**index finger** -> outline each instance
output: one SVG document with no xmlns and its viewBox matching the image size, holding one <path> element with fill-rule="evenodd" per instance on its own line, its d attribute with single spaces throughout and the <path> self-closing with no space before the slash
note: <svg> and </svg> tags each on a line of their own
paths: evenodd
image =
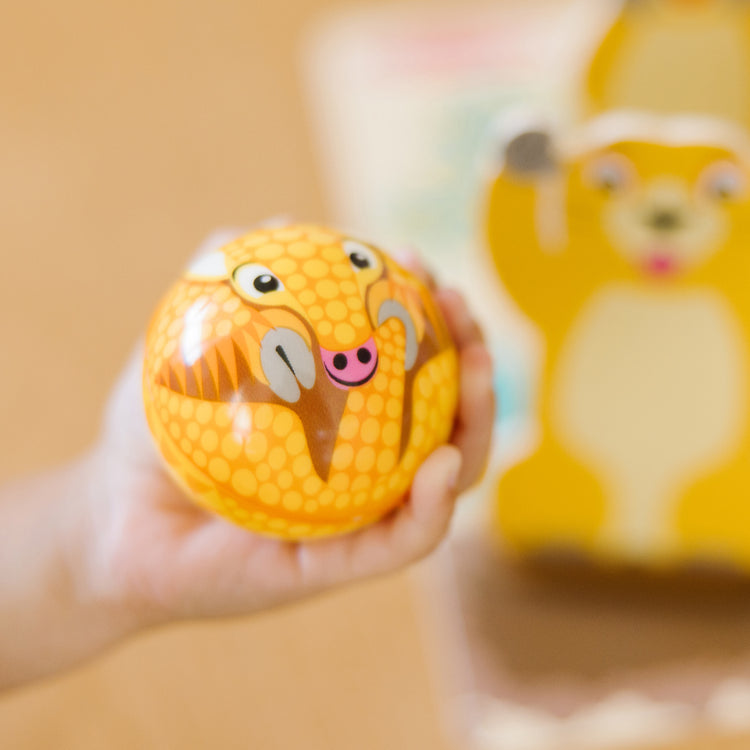
<svg viewBox="0 0 750 750">
<path fill-rule="evenodd" d="M 481 479 L 488 462 L 496 409 L 496 401 L 494 392 L 492 358 L 485 344 L 482 330 L 472 316 L 462 296 L 457 291 L 445 289 L 436 291 L 436 299 L 442 311 L 458 352 L 460 374 L 458 407 L 451 443 L 458 447 L 462 455 L 462 465 L 457 484 L 458 492 L 463 491 Z"/>
</svg>

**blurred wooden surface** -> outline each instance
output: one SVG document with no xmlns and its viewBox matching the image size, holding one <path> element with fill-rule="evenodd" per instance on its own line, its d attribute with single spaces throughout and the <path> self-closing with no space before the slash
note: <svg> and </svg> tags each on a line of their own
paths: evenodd
<svg viewBox="0 0 750 750">
<path fill-rule="evenodd" d="M 4 350 L 0 415 L 3 427 L 0 478 L 66 460 L 93 439 L 107 391 L 162 291 L 203 236 L 215 226 L 245 224 L 285 210 L 303 219 L 326 219 L 297 71 L 299 33 L 317 12 L 340 3 L 329 0 L 280 0 L 270 3 L 145 0 L 3 2 L 0 32 L 0 235 L 2 254 L 0 334 Z M 0 747 L 8 750 L 254 748 L 265 750 L 440 750 L 447 747 L 408 579 L 398 576 L 253 619 L 177 627 L 142 636 L 76 672 L 0 699 Z M 694 748 L 748 747 L 709 739 Z"/>
</svg>

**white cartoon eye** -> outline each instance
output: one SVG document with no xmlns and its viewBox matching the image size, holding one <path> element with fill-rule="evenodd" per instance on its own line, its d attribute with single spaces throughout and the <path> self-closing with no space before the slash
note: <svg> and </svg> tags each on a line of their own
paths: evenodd
<svg viewBox="0 0 750 750">
<path fill-rule="evenodd" d="M 238 289 L 247 296 L 254 298 L 260 298 L 269 293 L 283 290 L 284 286 L 277 276 L 270 271 L 266 266 L 250 263 L 238 267 L 233 274 L 233 282 Z"/>
<path fill-rule="evenodd" d="M 357 242 L 351 241 L 344 241 L 343 246 L 344 252 L 346 253 L 355 272 L 370 268 L 377 267 L 378 263 L 377 257 L 371 249 Z"/>
<path fill-rule="evenodd" d="M 620 154 L 610 153 L 596 158 L 586 166 L 583 177 L 590 186 L 607 194 L 614 194 L 632 185 L 635 180 L 635 171 L 630 161 Z"/>
<path fill-rule="evenodd" d="M 711 198 L 721 201 L 727 201 L 741 197 L 746 192 L 747 184 L 746 176 L 739 166 L 729 161 L 722 161 L 709 166 L 702 175 L 699 182 L 702 192 Z"/>
</svg>

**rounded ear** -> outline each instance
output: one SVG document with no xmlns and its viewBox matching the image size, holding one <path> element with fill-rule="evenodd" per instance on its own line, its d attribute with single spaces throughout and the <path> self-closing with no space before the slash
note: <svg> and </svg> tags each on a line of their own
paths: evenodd
<svg viewBox="0 0 750 750">
<path fill-rule="evenodd" d="M 504 164 L 506 169 L 520 175 L 534 176 L 549 173 L 555 171 L 557 167 L 557 161 L 554 153 L 552 137 L 548 132 L 542 129 L 530 129 L 515 135 L 506 143 L 504 150 Z"/>
</svg>

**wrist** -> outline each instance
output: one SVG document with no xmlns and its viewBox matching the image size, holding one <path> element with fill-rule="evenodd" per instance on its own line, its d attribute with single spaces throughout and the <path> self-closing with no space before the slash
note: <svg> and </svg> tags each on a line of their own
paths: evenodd
<svg viewBox="0 0 750 750">
<path fill-rule="evenodd" d="M 71 603 L 87 621 L 83 626 L 89 637 L 102 648 L 147 626 L 151 620 L 145 607 L 139 606 L 132 595 L 124 575 L 117 563 L 117 544 L 118 526 L 117 511 L 108 488 L 108 473 L 104 451 L 96 445 L 92 450 L 80 458 L 70 468 L 70 478 L 73 488 L 71 500 L 74 510 L 66 515 L 64 552 Z"/>
<path fill-rule="evenodd" d="M 52 472 L 6 486 L 0 494 L 0 524 L 5 531 L 0 553 L 0 589 L 2 596 L 0 611 L 0 689 L 18 685 L 70 667 L 90 657 L 137 629 L 141 623 L 113 587 L 104 586 L 97 566 L 96 511 L 92 480 L 97 469 L 94 455 L 88 455 Z"/>
</svg>

